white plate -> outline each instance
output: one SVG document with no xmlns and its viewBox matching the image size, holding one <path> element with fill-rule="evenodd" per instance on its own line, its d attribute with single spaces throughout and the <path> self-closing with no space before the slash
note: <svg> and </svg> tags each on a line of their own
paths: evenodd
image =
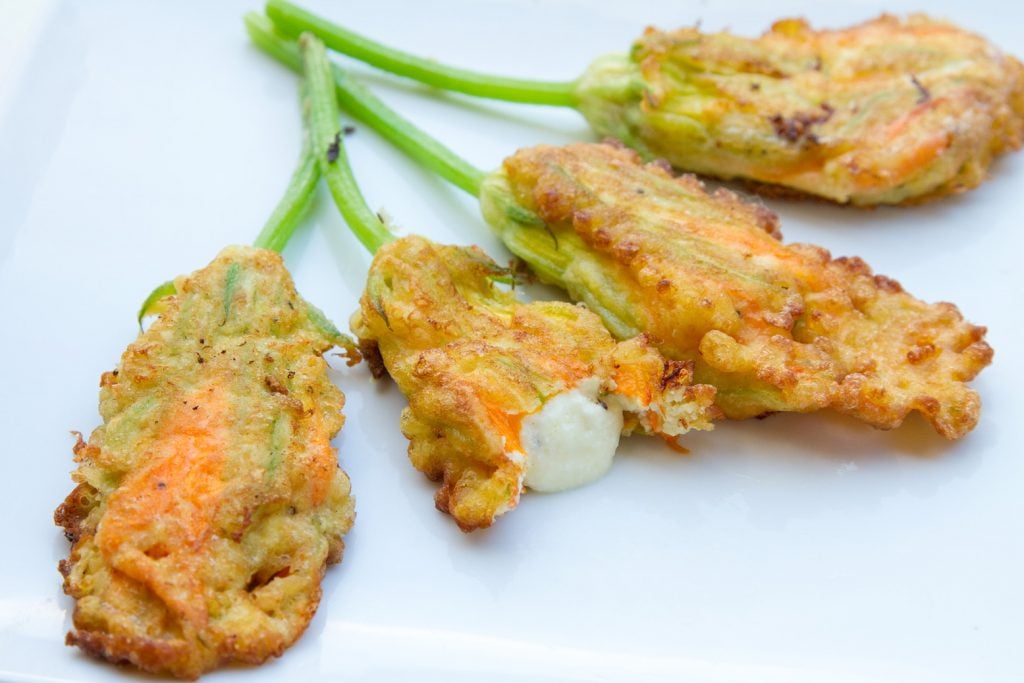
<svg viewBox="0 0 1024 683">
<path fill-rule="evenodd" d="M 680 457 L 653 439 L 629 439 L 608 476 L 588 487 L 559 495 L 529 495 L 491 530 L 466 536 L 432 507 L 433 486 L 408 465 L 397 419 L 404 400 L 391 383 L 370 383 L 365 365 L 334 375 L 348 396 L 348 422 L 337 442 L 357 495 L 359 516 L 343 563 L 327 572 L 323 604 L 305 636 L 280 659 L 258 668 L 219 671 L 208 680 L 380 680 L 1024 681 L 1019 645 L 1024 601 L 1024 464 L 1012 435 L 1024 413 L 1020 387 L 1024 339 L 1021 199 L 1024 194 L 1024 153 L 997 162 L 990 182 L 961 197 L 913 209 L 858 211 L 814 204 L 775 204 L 788 240 L 818 242 L 838 254 L 857 254 L 925 300 L 954 300 L 971 321 L 988 325 L 996 359 L 974 384 L 986 403 L 978 429 L 958 443 L 945 443 L 918 418 L 887 434 L 827 413 L 720 425 L 715 432 L 685 438 L 694 454 Z M 0 507 L 5 526 L 0 574 L 0 679 L 97 681 L 132 675 L 63 645 L 72 603 L 61 594 L 56 564 L 69 548 L 50 516 L 70 487 L 72 428 L 87 432 L 97 425 L 97 382 L 136 333 L 134 315 L 141 300 L 158 281 L 205 265 L 225 243 L 251 241 L 287 182 L 301 141 L 295 77 L 248 45 L 239 16 L 256 3 L 103 2 L 5 6 L 0 39 L 0 305 L 3 396 Z M 310 3 L 370 35 L 450 62 L 509 75 L 571 79 L 597 54 L 626 48 L 647 23 L 669 27 L 694 23 L 753 35 L 778 17 L 797 13 L 830 27 L 924 6 L 898 2 L 539 2 L 528 0 Z M 377 77 L 371 81 L 383 97 L 477 164 L 491 169 L 519 145 L 587 139 L 589 131 L 574 112 L 470 101 Z M 480 243 L 501 260 L 508 257 L 484 227 L 473 201 L 408 162 L 362 126 L 347 142 L 364 192 L 404 227 L 447 242 Z M 285 253 L 301 292 L 343 325 L 354 308 L 368 261 L 323 192 L 315 213 Z M 929 11 L 954 19 L 1018 53 L 1024 3 L 927 3 Z"/>
</svg>

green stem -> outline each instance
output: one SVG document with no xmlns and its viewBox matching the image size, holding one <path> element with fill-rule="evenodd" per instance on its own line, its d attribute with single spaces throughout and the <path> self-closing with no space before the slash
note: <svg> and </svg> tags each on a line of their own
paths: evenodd
<svg viewBox="0 0 1024 683">
<path fill-rule="evenodd" d="M 304 142 L 299 164 L 294 172 L 284 195 L 275 208 L 262 230 L 253 243 L 255 247 L 281 252 L 299 225 L 310 202 L 320 176 L 320 171 L 308 136 Z"/>
<path fill-rule="evenodd" d="M 336 94 L 341 105 L 354 116 L 371 127 L 419 164 L 475 197 L 479 195 L 480 188 L 486 173 L 468 162 L 435 139 L 395 112 L 349 74 L 338 67 L 334 67 Z"/>
<path fill-rule="evenodd" d="M 323 43 L 310 33 L 304 33 L 299 39 L 310 111 L 308 118 L 309 134 L 318 164 L 339 209 L 352 230 L 367 249 L 372 253 L 394 238 L 377 216 L 368 206 L 357 185 L 344 148 L 339 123 L 340 116 L 334 90 L 334 77 Z"/>
<path fill-rule="evenodd" d="M 307 133 L 303 146 L 298 165 L 293 173 L 285 192 L 253 243 L 255 247 L 281 252 L 298 227 L 310 204 L 321 174 L 311 142 Z M 138 311 L 137 318 L 140 328 L 145 317 L 160 312 L 164 299 L 176 293 L 175 283 L 172 279 L 157 286 L 147 297 Z M 308 119 L 308 107 L 305 101 L 306 97 L 304 92 L 302 108 L 304 119 Z"/>
<path fill-rule="evenodd" d="M 550 82 L 509 78 L 483 74 L 438 63 L 383 45 L 330 22 L 285 0 L 268 0 L 265 13 L 285 33 L 294 37 L 304 31 L 314 32 L 329 48 L 389 72 L 410 78 L 434 87 L 461 92 L 470 95 L 515 102 L 572 107 L 578 102 L 575 94 L 576 82 Z"/>
<path fill-rule="evenodd" d="M 333 72 L 336 95 L 340 104 L 357 119 L 371 126 L 418 163 L 474 196 L 478 196 L 481 184 L 486 174 L 463 159 L 410 122 L 397 114 L 343 70 L 334 65 Z M 297 43 L 276 33 L 273 24 L 262 15 L 250 12 L 244 18 L 247 31 L 254 43 L 277 60 L 296 71 L 301 71 L 302 65 Z"/>
</svg>

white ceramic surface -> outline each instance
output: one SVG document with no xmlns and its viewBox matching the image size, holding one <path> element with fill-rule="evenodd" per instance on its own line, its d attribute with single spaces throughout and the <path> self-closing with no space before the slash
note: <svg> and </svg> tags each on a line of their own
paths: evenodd
<svg viewBox="0 0 1024 683">
<path fill-rule="evenodd" d="M 728 424 L 684 440 L 693 455 L 680 457 L 653 439 L 629 439 L 608 476 L 588 487 L 556 495 L 529 495 L 491 530 L 466 536 L 432 507 L 433 486 L 408 465 L 397 419 L 404 400 L 392 384 L 370 382 L 365 365 L 333 373 L 348 397 L 346 425 L 337 442 L 357 495 L 358 517 L 343 563 L 327 572 L 323 604 L 305 636 L 280 659 L 258 668 L 217 671 L 207 680 L 498 681 L 1020 681 L 1024 561 L 1024 461 L 1013 443 L 1024 409 L 1020 388 L 1024 337 L 1021 201 L 1024 190 L 1024 153 L 998 161 L 990 182 L 964 196 L 919 208 L 854 211 L 824 205 L 775 203 L 787 240 L 819 242 L 837 254 L 857 254 L 925 300 L 954 300 L 971 321 L 987 325 L 996 360 L 974 384 L 985 401 L 980 425 L 959 443 L 946 443 L 918 419 L 885 433 L 828 413 Z M 286 184 L 301 141 L 295 77 L 248 45 L 239 16 L 257 2 L 99 2 L 0 3 L 0 373 L 3 383 L 0 471 L 0 680 L 95 681 L 137 677 L 63 646 L 72 602 L 62 595 L 56 565 L 69 549 L 51 514 L 70 487 L 72 428 L 88 433 L 97 423 L 97 382 L 136 333 L 134 312 L 155 283 L 206 264 L 226 243 L 251 241 Z M 752 35 L 783 15 L 800 14 L 834 27 L 888 12 L 924 9 L 974 28 L 1020 56 L 1024 4 L 993 2 L 750 2 L 608 2 L 513 0 L 409 2 L 309 3 L 372 36 L 457 64 L 526 77 L 572 78 L 602 52 L 625 49 L 646 24 L 722 26 Z M 369 80 L 383 97 L 482 168 L 492 168 L 518 146 L 589 138 L 584 122 L 571 111 L 501 105 L 432 93 L 382 76 Z M 415 167 L 362 126 L 346 143 L 367 197 L 405 228 L 448 242 L 479 243 L 502 260 L 508 256 L 487 232 L 471 199 Z M 368 261 L 322 191 L 316 210 L 284 254 L 302 293 L 342 325 L 353 311 Z"/>
</svg>

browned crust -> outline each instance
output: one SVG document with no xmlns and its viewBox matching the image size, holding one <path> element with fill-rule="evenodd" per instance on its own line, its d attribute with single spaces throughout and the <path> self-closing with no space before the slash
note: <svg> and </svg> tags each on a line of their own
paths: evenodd
<svg viewBox="0 0 1024 683">
<path fill-rule="evenodd" d="M 509 191 L 524 207 L 536 213 L 563 244 L 573 236 L 584 245 L 572 248 L 568 273 L 601 269 L 605 277 L 599 299 L 620 319 L 635 320 L 667 357 L 697 361 L 697 380 L 719 388 L 718 404 L 729 418 L 741 419 L 775 411 L 805 412 L 831 407 L 883 429 L 897 427 L 911 411 L 920 412 L 942 436 L 955 440 L 974 428 L 980 415 L 980 397 L 965 384 L 992 360 L 992 348 L 984 341 L 985 328 L 967 323 L 952 303 L 928 304 L 912 297 L 892 278 L 876 274 L 858 257 L 832 257 L 827 250 L 811 245 L 781 243 L 777 232 L 759 216 L 758 208 L 725 189 L 710 191 L 692 175 L 671 177 L 660 164 L 643 164 L 638 155 L 607 144 L 579 144 L 560 147 L 542 146 L 521 150 L 504 162 Z M 592 285 L 558 282 L 571 291 Z"/>
<path fill-rule="evenodd" d="M 642 336 L 617 343 L 592 311 L 563 302 L 537 301 L 524 305 L 511 292 L 494 286 L 494 276 L 508 274 L 478 249 L 441 245 L 412 235 L 390 243 L 376 253 L 352 328 L 371 367 L 379 357 L 386 365 L 373 374 L 389 373 L 410 402 L 401 417 L 401 430 L 409 440 L 409 457 L 413 466 L 439 485 L 435 497 L 435 508 L 450 515 L 463 531 L 486 528 L 518 504 L 526 476 L 528 453 L 520 439 L 522 420 L 542 409 L 546 400 L 594 379 L 598 396 L 619 396 L 628 402 L 629 428 L 678 435 L 689 429 L 707 429 L 712 416 L 713 388 L 692 386 L 692 364 L 665 360 Z"/>
<path fill-rule="evenodd" d="M 180 641 L 172 642 L 136 636 L 117 635 L 95 631 L 78 630 L 66 633 L 65 644 L 69 646 L 77 646 L 90 655 L 120 665 L 130 665 L 151 673 L 160 673 L 166 670 L 169 663 L 187 667 L 186 643 Z M 182 678 L 193 680 L 198 679 L 201 671 L 182 671 Z"/>
<path fill-rule="evenodd" d="M 358 339 L 360 353 L 367 364 L 373 378 L 378 380 L 388 376 L 387 370 L 382 359 L 378 343 L 374 340 L 370 339 Z"/>
<path fill-rule="evenodd" d="M 630 66 L 646 85 L 642 95 L 609 98 L 601 59 L 584 78 L 580 89 L 581 109 L 601 134 L 615 133 L 652 155 L 666 157 L 679 168 L 726 180 L 746 178 L 750 190 L 765 197 L 802 200 L 812 195 L 840 205 L 915 205 L 970 190 L 985 180 L 994 157 L 1019 148 L 1024 140 L 1024 69 L 1016 58 L 999 50 L 982 37 L 943 21 L 916 14 L 904 18 L 886 15 L 839 30 L 815 30 L 803 19 L 781 19 L 759 38 L 748 39 L 725 32 L 706 34 L 693 27 L 670 31 L 647 30 L 630 52 Z M 676 125 L 680 117 L 694 122 L 691 127 Z"/>
<path fill-rule="evenodd" d="M 81 483 L 70 493 L 54 512 L 54 521 L 57 526 L 63 527 L 66 538 L 73 543 L 77 541 L 83 532 L 82 523 L 96 504 L 98 493 L 95 488 L 87 483 Z"/>
<path fill-rule="evenodd" d="M 279 655 L 304 632 L 319 603 L 325 566 L 342 559 L 342 538 L 355 516 L 348 481 L 329 442 L 341 427 L 344 396 L 329 380 L 323 354 L 335 344 L 337 332 L 315 323 L 308 304 L 298 296 L 278 254 L 242 247 L 226 249 L 209 267 L 175 281 L 177 292 L 160 318 L 126 350 L 117 369 L 101 375 L 100 411 L 105 423 L 85 441 L 75 432 L 76 487 L 55 510 L 54 519 L 72 543 L 69 557 L 59 563 L 64 592 L 76 601 L 67 642 L 96 657 L 159 674 L 192 679 L 227 663 L 257 664 Z"/>
</svg>

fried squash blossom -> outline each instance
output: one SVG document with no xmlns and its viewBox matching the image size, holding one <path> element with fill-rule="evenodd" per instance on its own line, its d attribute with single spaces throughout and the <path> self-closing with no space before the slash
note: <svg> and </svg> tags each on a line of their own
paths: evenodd
<svg viewBox="0 0 1024 683">
<path fill-rule="evenodd" d="M 759 39 L 749 39 L 725 33 L 705 34 L 694 28 L 666 32 L 649 29 L 626 55 L 609 55 L 594 62 L 576 86 L 577 107 L 600 135 L 618 138 L 650 158 L 664 158 L 680 169 L 721 178 L 740 178 L 794 191 L 859 205 L 904 203 L 953 194 L 980 184 L 995 155 L 1020 147 L 1024 133 L 1024 68 L 1017 59 L 999 51 L 983 38 L 945 22 L 915 14 L 904 20 L 887 15 L 847 29 L 814 31 L 801 19 L 781 20 Z"/>
<path fill-rule="evenodd" d="M 349 482 L 329 441 L 342 426 L 343 393 L 328 381 L 323 353 L 345 340 L 321 314 L 298 295 L 279 255 L 263 249 L 228 247 L 206 268 L 175 280 L 177 295 L 168 299 L 162 316 L 126 350 L 117 369 L 101 377 L 100 410 L 104 423 L 75 447 L 77 486 L 54 515 L 73 544 L 69 559 L 61 562 L 65 590 L 76 602 L 68 643 L 111 661 L 129 662 L 142 669 L 189 679 L 228 662 L 256 664 L 279 654 L 302 634 L 318 605 L 325 565 L 339 561 L 354 514 Z"/>
<path fill-rule="evenodd" d="M 485 217 L 511 251 L 528 263 L 542 280 L 559 286 L 600 316 L 615 336 L 623 340 L 644 332 L 667 358 L 695 362 L 694 380 L 717 388 L 716 403 L 729 418 L 741 419 L 779 411 L 807 412 L 830 407 L 880 428 L 897 427 L 911 411 L 919 411 L 942 436 L 960 438 L 976 425 L 981 407 L 978 395 L 964 384 L 991 362 L 992 350 L 984 340 L 986 329 L 966 323 L 953 303 L 927 304 L 906 293 L 895 280 L 876 274 L 859 258 L 833 258 L 823 247 L 782 243 L 775 214 L 726 190 L 708 191 L 692 176 L 673 177 L 661 163 L 644 164 L 636 152 L 608 144 L 577 144 L 564 147 L 541 146 L 518 151 L 484 182 L 480 200 Z"/>
<path fill-rule="evenodd" d="M 352 328 L 376 377 L 389 373 L 410 401 L 401 418 L 402 432 L 410 439 L 409 456 L 414 466 L 442 485 L 436 495 L 437 508 L 450 514 L 464 531 L 490 526 L 495 517 L 517 506 L 524 485 L 539 490 L 559 490 L 598 478 L 609 466 L 620 435 L 638 431 L 670 439 L 691 429 L 709 429 L 715 413 L 713 387 L 691 384 L 692 363 L 665 360 L 641 335 L 617 344 L 594 314 L 582 307 L 562 302 L 519 303 L 512 292 L 497 288 L 495 279 L 509 275 L 476 247 L 439 246 L 421 237 L 408 237 L 386 244 L 376 253 Z"/>
</svg>

